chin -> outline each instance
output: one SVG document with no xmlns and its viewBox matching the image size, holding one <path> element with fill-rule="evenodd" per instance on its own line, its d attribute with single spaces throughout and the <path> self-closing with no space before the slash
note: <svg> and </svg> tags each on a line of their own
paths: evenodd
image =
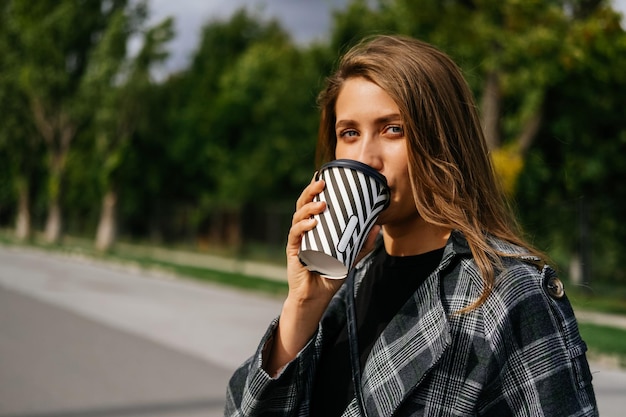
<svg viewBox="0 0 626 417">
<path fill-rule="evenodd" d="M 381 212 L 381 213 L 374 224 L 377 225 L 381 226 L 385 225 L 388 221 L 389 218 L 388 213 L 388 208 Z"/>
</svg>

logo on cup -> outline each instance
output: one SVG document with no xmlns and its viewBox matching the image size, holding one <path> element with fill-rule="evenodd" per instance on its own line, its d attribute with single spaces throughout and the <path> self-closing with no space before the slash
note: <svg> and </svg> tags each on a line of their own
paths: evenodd
<svg viewBox="0 0 626 417">
<path fill-rule="evenodd" d="M 325 181 L 326 187 L 313 201 L 326 201 L 327 209 L 322 213 L 314 217 L 319 221 L 315 228 L 305 234 L 302 241 L 299 256 L 302 263 L 311 271 L 317 272 L 326 277 L 338 279 L 344 278 L 353 264 L 380 212 L 388 206 L 390 194 L 385 177 L 368 165 L 353 160 L 339 159 L 323 165 L 318 176 Z"/>
</svg>

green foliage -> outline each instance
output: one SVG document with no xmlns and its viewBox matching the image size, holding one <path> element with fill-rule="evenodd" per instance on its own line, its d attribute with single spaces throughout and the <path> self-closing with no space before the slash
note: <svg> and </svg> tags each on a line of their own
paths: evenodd
<svg viewBox="0 0 626 417">
<path fill-rule="evenodd" d="M 207 21 L 189 67 L 158 81 L 152 77 L 153 69 L 166 58 L 168 42 L 174 35 L 170 18 L 152 27 L 144 26 L 149 15 L 148 2 L 11 0 L 0 5 L 0 175 L 11 180 L 0 184 L 0 222 L 10 222 L 19 187 L 31 187 L 33 211 L 40 222 L 47 198 L 44 191 L 48 182 L 66 205 L 71 233 L 92 233 L 97 222 L 101 197 L 109 187 L 119 192 L 121 230 L 130 237 L 191 240 L 230 224 L 237 233 L 237 219 L 245 215 L 244 227 L 260 227 L 266 208 L 274 213 L 274 224 L 281 224 L 314 170 L 314 154 L 318 116 L 315 100 L 323 79 L 335 66 L 338 55 L 363 37 L 378 33 L 402 33 L 434 43 L 458 61 L 477 97 L 482 100 L 488 75 L 496 75 L 499 112 L 496 125 L 500 141 L 493 154 L 510 153 L 504 163 L 512 173 L 506 179 L 514 194 L 520 217 L 538 247 L 545 248 L 566 272 L 571 254 L 582 250 L 581 236 L 586 227 L 594 281 L 626 283 L 626 271 L 620 262 L 626 239 L 624 220 L 626 209 L 625 166 L 620 160 L 625 150 L 626 39 L 620 18 L 605 1 L 555 0 L 354 0 L 335 14 L 328 41 L 297 46 L 279 23 L 242 9 L 227 19 Z M 142 48 L 131 57 L 127 48 L 131 38 L 138 39 Z M 521 142 L 533 120 L 541 120 L 538 129 Z M 76 137 L 76 141 L 62 141 L 63 134 Z"/>
<path fill-rule="evenodd" d="M 260 39 L 274 39 L 284 34 L 278 35 L 275 23 L 264 25 L 243 11 L 239 11 L 227 22 L 218 21 L 210 22 L 203 29 L 200 44 L 193 58 L 189 70 L 168 80 L 163 87 L 167 90 L 167 98 L 171 106 L 167 115 L 170 133 L 174 139 L 166 142 L 168 156 L 179 169 L 176 173 L 180 176 L 178 184 L 180 199 L 195 199 L 200 194 L 215 188 L 215 158 L 221 151 L 220 145 L 216 141 L 214 131 L 220 128 L 215 125 L 221 123 L 215 109 L 220 95 L 220 77 L 231 70 L 240 55 L 252 44 Z"/>
<path fill-rule="evenodd" d="M 539 241 L 567 254 L 581 251 L 583 227 L 588 227 L 593 272 L 592 281 L 626 282 L 626 269 L 621 261 L 626 235 L 624 224 L 626 189 L 623 180 L 626 170 L 621 157 L 626 149 L 626 109 L 623 104 L 623 98 L 626 94 L 626 35 L 620 26 L 619 17 L 609 9 L 598 9 L 591 20 L 578 22 L 569 33 L 568 48 L 559 58 L 564 67 L 562 78 L 548 90 L 546 96 L 546 121 L 537 144 L 529 156 L 527 167 L 521 179 L 518 195 L 518 203 L 523 219 L 537 230 L 546 230 L 550 233 L 536 233 Z M 569 256 L 565 255 L 563 260 L 564 266 Z"/>
<path fill-rule="evenodd" d="M 536 244 L 554 254 L 562 269 L 567 270 L 571 256 L 589 246 L 594 280 L 626 283 L 626 271 L 619 261 L 624 249 L 626 229 L 623 225 L 626 197 L 623 179 L 626 173 L 620 159 L 626 149 L 624 141 L 626 117 L 624 104 L 626 68 L 625 36 L 619 15 L 610 8 L 607 2 L 585 2 L 569 0 L 442 1 L 434 0 L 379 0 L 374 8 L 368 2 L 356 0 L 337 16 L 333 36 L 335 48 L 352 43 L 364 34 L 390 31 L 420 38 L 439 46 L 459 62 L 478 98 L 482 98 L 487 74 L 495 74 L 498 82 L 497 95 L 501 111 L 497 124 L 501 147 L 494 150 L 494 156 L 506 156 L 503 167 L 512 173 L 502 179 L 516 195 L 517 206 L 523 222 Z M 540 119 L 539 130 L 534 133 L 532 122 Z M 581 213 L 578 205 L 583 198 L 586 212 Z"/>
<path fill-rule="evenodd" d="M 30 123 L 35 126 L 37 135 L 46 146 L 47 182 L 46 192 L 50 208 L 49 222 L 46 227 L 48 238 L 52 241 L 59 239 L 61 204 L 67 162 L 73 140 L 85 122 L 84 99 L 81 94 L 82 81 L 88 67 L 91 52 L 105 34 L 107 23 L 118 11 L 127 6 L 125 1 L 104 1 L 78 2 L 66 0 L 56 2 L 13 0 L 3 2 L 3 15 L 6 20 L 5 30 L 10 36 L 11 46 L 20 52 L 17 59 L 9 59 L 11 73 L 15 74 L 16 96 L 23 95 L 28 106 Z M 26 151 L 17 159 L 31 157 Z"/>
<path fill-rule="evenodd" d="M 179 201 L 191 201 L 195 206 L 192 216 L 197 227 L 207 222 L 210 217 L 225 210 L 238 211 L 251 202 L 261 203 L 286 198 L 293 199 L 312 174 L 317 120 L 315 97 L 321 74 L 319 49 L 301 50 L 296 47 L 281 27 L 274 21 L 265 22 L 241 9 L 227 22 L 213 21 L 205 26 L 199 48 L 193 58 L 189 70 L 169 79 L 164 86 L 172 103 L 171 112 L 168 116 L 173 139 L 166 144 L 168 156 L 176 164 L 178 180 L 175 191 Z"/>
<path fill-rule="evenodd" d="M 221 78 L 220 93 L 214 109 L 217 121 L 212 132 L 210 156 L 214 161 L 211 166 L 216 184 L 216 199 L 232 205 L 240 205 L 248 201 L 260 201 L 286 197 L 281 191 L 294 192 L 313 171 L 313 153 L 315 138 L 315 120 L 308 114 L 314 114 L 313 103 L 314 93 L 311 88 L 314 83 L 303 56 L 290 45 L 265 42 L 251 46 L 239 59 L 233 68 Z M 283 189 L 277 188 L 276 184 L 282 184 Z"/>
<path fill-rule="evenodd" d="M 68 1 L 51 2 L 44 0 L 11 0 L 9 4 L 10 24 L 17 29 L 19 46 L 23 49 L 22 67 L 20 77 L 21 84 L 30 96 L 39 97 L 47 103 L 62 104 L 77 90 L 88 61 L 88 53 L 106 24 L 109 15 L 115 13 L 125 2 L 115 1 L 107 11 L 103 6 L 103 1 L 80 2 Z"/>
<path fill-rule="evenodd" d="M 340 55 L 345 52 L 364 37 L 370 36 L 375 34 L 384 33 L 397 28 L 393 23 L 390 23 L 393 19 L 388 20 L 385 15 L 371 8 L 367 0 L 354 0 L 349 2 L 345 10 L 335 12 L 330 43 L 330 48 L 336 55 Z"/>
<path fill-rule="evenodd" d="M 141 6 L 136 10 L 120 11 L 111 18 L 111 23 L 90 59 L 90 66 L 84 81 L 83 93 L 89 103 L 93 118 L 92 122 L 95 129 L 93 140 L 95 154 L 100 157 L 99 170 L 100 185 L 105 190 L 115 185 L 115 176 L 123 163 L 125 154 L 129 151 L 132 135 L 145 113 L 143 108 L 152 88 L 152 77 L 150 72 L 154 65 L 163 61 L 167 56 L 164 46 L 173 37 L 172 20 L 168 19 L 144 31 L 141 41 L 143 45 L 135 57 L 129 57 L 125 48 L 131 37 L 143 29 L 143 10 Z"/>
<path fill-rule="evenodd" d="M 45 179 L 41 177 L 42 149 L 30 112 L 28 98 L 23 90 L 19 88 L 21 55 L 15 44 L 18 37 L 17 29 L 11 22 L 12 15 L 10 4 L 6 2 L 0 5 L 0 54 L 2 58 L 0 62 L 0 202 L 0 215 L 3 221 L 12 223 L 17 213 L 16 206 L 20 193 L 25 193 L 30 197 Z"/>
<path fill-rule="evenodd" d="M 579 328 L 581 336 L 589 346 L 590 354 L 592 358 L 599 355 L 609 355 L 615 357 L 621 366 L 626 366 L 626 334 L 626 330 L 606 326 L 602 326 L 586 323 L 579 323 Z"/>
</svg>

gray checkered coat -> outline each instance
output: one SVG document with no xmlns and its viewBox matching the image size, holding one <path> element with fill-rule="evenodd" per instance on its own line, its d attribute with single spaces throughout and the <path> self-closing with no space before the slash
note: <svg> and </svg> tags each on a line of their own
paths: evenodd
<svg viewBox="0 0 626 417">
<path fill-rule="evenodd" d="M 462 233 L 453 232 L 445 249 L 441 263 L 392 320 L 376 342 L 363 369 L 360 387 L 366 416 L 598 416 L 586 355 L 586 346 L 579 334 L 575 317 L 566 296 L 559 298 L 551 295 L 548 287 L 556 276 L 548 266 L 539 271 L 532 263 L 509 258 L 503 259 L 504 267 L 499 273 L 492 293 L 484 304 L 468 313 L 454 314 L 478 297 L 482 290 L 482 280 Z M 323 345 L 332 339 L 346 318 L 345 300 L 348 295 L 345 284 L 332 300 L 315 336 L 274 380 L 261 368 L 263 348 L 273 335 L 278 319 L 271 324 L 256 353 L 235 372 L 228 386 L 225 416 L 307 416 L 313 377 Z M 355 291 L 372 261 L 369 257 L 354 270 Z M 357 402 L 354 398 L 342 415 L 347 416 L 362 416 Z M 506 253 L 517 253 L 518 249 L 495 239 L 492 245 Z"/>
</svg>

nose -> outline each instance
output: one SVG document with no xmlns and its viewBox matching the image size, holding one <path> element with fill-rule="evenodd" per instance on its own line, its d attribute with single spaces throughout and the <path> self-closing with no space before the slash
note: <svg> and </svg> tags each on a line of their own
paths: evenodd
<svg viewBox="0 0 626 417">
<path fill-rule="evenodd" d="M 361 145 L 358 150 L 356 157 L 354 159 L 365 164 L 370 166 L 378 171 L 382 171 L 383 167 L 382 151 L 380 142 L 377 138 L 373 137 L 368 137 L 361 141 Z"/>
</svg>

